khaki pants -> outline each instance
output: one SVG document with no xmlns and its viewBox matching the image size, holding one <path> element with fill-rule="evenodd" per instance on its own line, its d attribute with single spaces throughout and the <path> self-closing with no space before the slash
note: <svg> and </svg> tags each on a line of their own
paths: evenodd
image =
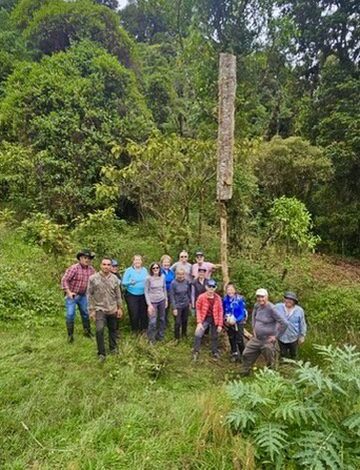
<svg viewBox="0 0 360 470">
<path fill-rule="evenodd" d="M 256 361 L 261 353 L 265 359 L 267 367 L 271 367 L 274 365 L 275 357 L 275 342 L 270 342 L 266 339 L 259 339 L 252 337 L 248 342 L 243 353 L 243 366 L 242 368 L 244 372 L 249 372 L 251 368 Z"/>
</svg>

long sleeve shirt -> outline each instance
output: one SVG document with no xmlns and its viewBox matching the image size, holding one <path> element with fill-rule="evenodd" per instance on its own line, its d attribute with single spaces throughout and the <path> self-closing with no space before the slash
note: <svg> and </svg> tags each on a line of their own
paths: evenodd
<svg viewBox="0 0 360 470">
<path fill-rule="evenodd" d="M 178 261 L 173 264 L 170 269 L 176 274 L 177 269 L 181 269 L 180 268 L 184 269 L 186 278 L 190 283 L 192 280 L 192 266 L 190 263 L 186 262 L 184 263 L 180 261 Z"/>
<path fill-rule="evenodd" d="M 192 308 L 195 308 L 196 302 L 200 294 L 204 293 L 206 291 L 206 287 L 207 281 L 206 279 L 201 283 L 198 278 L 197 278 L 192 281 L 191 288 L 191 302 Z"/>
<path fill-rule="evenodd" d="M 68 268 L 63 276 L 61 280 L 61 287 L 64 291 L 69 290 L 75 294 L 84 295 L 86 292 L 89 279 L 91 275 L 95 274 L 95 269 L 91 266 L 84 266 L 80 263 L 76 263 Z"/>
<path fill-rule="evenodd" d="M 279 340 L 284 343 L 291 343 L 296 341 L 301 336 L 306 337 L 307 328 L 304 311 L 300 306 L 296 305 L 294 307 L 291 311 L 287 310 L 284 303 L 279 303 L 275 305 L 276 310 L 288 321 L 288 326 L 284 333 L 278 335 Z"/>
<path fill-rule="evenodd" d="M 164 300 L 167 300 L 167 294 L 165 277 L 161 274 L 160 276 L 150 276 L 150 275 L 146 278 L 145 285 L 145 295 L 146 301 L 148 306 L 152 304 L 158 303 Z"/>
<path fill-rule="evenodd" d="M 106 275 L 100 272 L 91 276 L 89 280 L 87 291 L 89 310 L 101 311 L 107 314 L 115 314 L 122 303 L 122 300 L 120 288 L 117 277 L 113 274 Z"/>
<path fill-rule="evenodd" d="M 253 331 L 255 332 L 256 338 L 261 339 L 266 339 L 271 336 L 276 336 L 282 334 L 286 329 L 288 325 L 288 321 L 277 311 L 272 303 L 268 302 L 262 306 L 258 304 L 255 304 L 252 317 L 252 323 Z"/>
<path fill-rule="evenodd" d="M 205 277 L 208 279 L 210 278 L 214 270 L 215 266 L 213 263 L 207 262 L 205 261 L 200 264 L 198 263 L 193 264 L 192 267 L 192 276 L 195 278 L 199 277 L 198 276 L 198 271 L 200 267 L 206 269 Z"/>
<path fill-rule="evenodd" d="M 185 279 L 182 281 L 178 281 L 176 278 L 171 284 L 170 289 L 170 293 L 169 291 L 171 303 L 174 309 L 179 309 L 184 308 L 189 306 L 191 302 L 191 286 L 189 282 Z"/>
<path fill-rule="evenodd" d="M 139 269 L 137 269 L 132 266 L 125 270 L 122 280 L 122 285 L 127 291 L 129 293 L 133 295 L 143 295 L 145 288 L 145 281 L 148 275 L 147 269 L 143 267 Z"/>
</svg>

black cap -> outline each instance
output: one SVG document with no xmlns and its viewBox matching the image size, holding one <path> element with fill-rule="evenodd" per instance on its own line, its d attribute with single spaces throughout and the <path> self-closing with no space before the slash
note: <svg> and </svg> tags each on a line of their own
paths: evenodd
<svg viewBox="0 0 360 470">
<path fill-rule="evenodd" d="M 204 256 L 204 253 L 200 250 L 196 252 L 195 255 L 196 256 Z"/>
</svg>

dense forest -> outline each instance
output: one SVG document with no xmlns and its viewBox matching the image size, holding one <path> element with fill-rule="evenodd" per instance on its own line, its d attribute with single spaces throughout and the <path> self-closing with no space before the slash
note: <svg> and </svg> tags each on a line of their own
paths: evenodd
<svg viewBox="0 0 360 470">
<path fill-rule="evenodd" d="M 230 207 L 232 248 L 241 250 L 252 244 L 254 237 L 267 244 L 274 203 L 289 216 L 299 210 L 317 237 L 316 246 L 323 251 L 351 256 L 359 256 L 360 236 L 359 59 L 359 3 L 355 0 L 228 0 L 221 2 L 210 0 L 134 0 L 119 11 L 117 1 L 1 0 L 0 5 L 0 190 L 2 217 L 15 219 L 19 222 L 39 219 L 73 228 L 85 214 L 112 214 L 127 221 L 152 220 L 162 246 L 176 248 L 202 242 L 201 233 L 206 226 L 217 226 L 214 164 L 217 129 L 217 85 L 219 52 L 229 51 L 237 55 L 236 150 L 234 198 Z M 160 229 L 169 224 L 169 231 Z"/>
</svg>

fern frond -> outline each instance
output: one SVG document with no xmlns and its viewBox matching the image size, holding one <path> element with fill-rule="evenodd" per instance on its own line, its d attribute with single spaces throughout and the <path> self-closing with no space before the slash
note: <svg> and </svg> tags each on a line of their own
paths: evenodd
<svg viewBox="0 0 360 470">
<path fill-rule="evenodd" d="M 226 423 L 228 424 L 236 430 L 244 431 L 256 423 L 258 416 L 256 412 L 250 410 L 240 409 L 235 409 L 228 414 L 226 418 Z"/>
<path fill-rule="evenodd" d="M 271 423 L 265 423 L 258 427 L 253 433 L 255 443 L 259 448 L 262 454 L 268 455 L 273 463 L 276 455 L 280 455 L 283 450 L 287 444 L 287 434 L 285 431 L 286 427 L 283 425 Z"/>
<path fill-rule="evenodd" d="M 295 373 L 296 377 L 295 384 L 300 385 L 305 384 L 314 386 L 317 390 L 322 391 L 326 389 L 331 391 L 335 389 L 341 390 L 344 394 L 345 393 L 341 388 L 335 385 L 331 378 L 327 376 L 322 372 L 318 366 L 313 366 L 308 362 L 304 363 L 299 363 L 298 368 Z"/>
<path fill-rule="evenodd" d="M 306 424 L 309 422 L 316 422 L 320 420 L 322 416 L 321 408 L 315 403 L 309 403 L 309 401 L 299 401 L 295 399 L 294 400 L 286 401 L 279 403 L 278 407 L 274 409 L 272 413 L 273 417 L 277 419 L 281 419 L 290 424 L 298 424 L 296 425 Z"/>
<path fill-rule="evenodd" d="M 258 405 L 265 406 L 271 405 L 275 403 L 271 393 L 267 394 L 270 396 L 268 396 L 259 383 L 255 382 L 249 383 L 238 382 L 234 382 L 227 386 L 227 391 L 229 396 L 231 400 L 237 404 L 242 403 L 244 408 L 253 409 L 257 408 Z"/>
<path fill-rule="evenodd" d="M 344 420 L 342 424 L 348 429 L 352 431 L 359 436 L 360 436 L 360 413 L 356 413 L 348 417 Z"/>
<path fill-rule="evenodd" d="M 315 470 L 316 469 L 324 468 L 332 470 L 338 470 L 344 467 L 340 458 L 341 452 L 341 442 L 335 432 L 332 430 L 327 432 L 323 431 L 309 431 L 303 434 L 303 436 L 295 442 L 301 449 L 293 456 L 299 463 L 301 467 L 303 467 Z"/>
</svg>

